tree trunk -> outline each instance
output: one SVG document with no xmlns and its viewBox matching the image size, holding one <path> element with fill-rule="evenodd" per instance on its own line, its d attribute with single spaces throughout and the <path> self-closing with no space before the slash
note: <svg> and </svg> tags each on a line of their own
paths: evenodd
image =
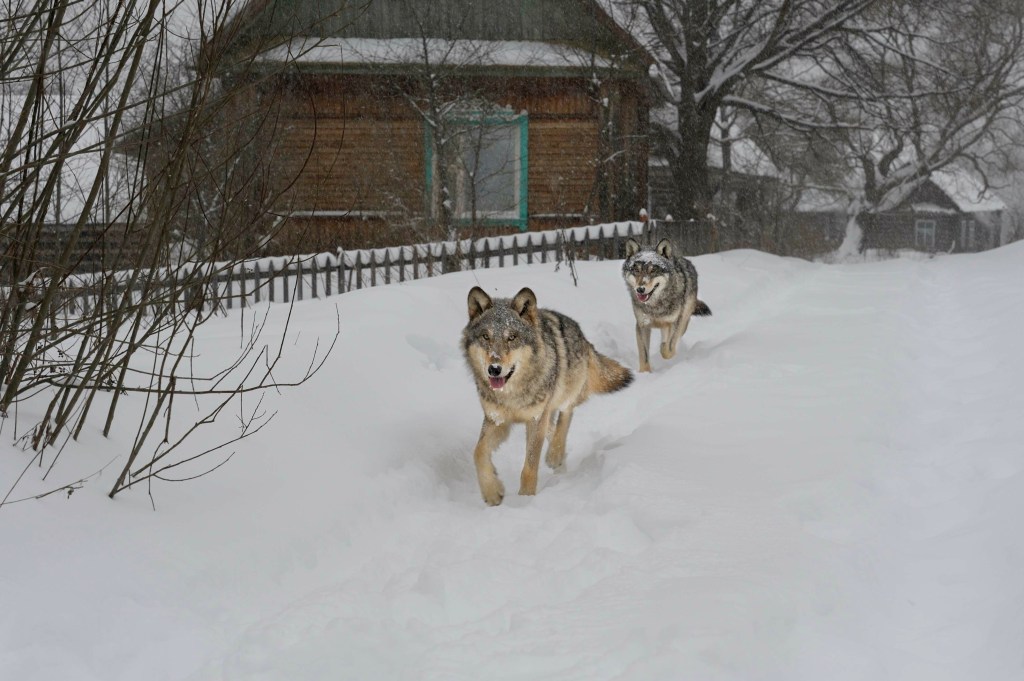
<svg viewBox="0 0 1024 681">
<path fill-rule="evenodd" d="M 712 192 L 707 155 L 714 115 L 698 111 L 691 105 L 681 104 L 677 108 L 678 138 L 674 156 L 670 161 L 676 195 L 674 216 L 678 219 L 689 220 L 702 220 L 712 213 Z"/>
<path fill-rule="evenodd" d="M 847 210 L 848 217 L 843 241 L 835 252 L 835 258 L 840 261 L 858 255 L 864 251 L 864 234 L 862 226 L 866 224 L 871 215 L 863 199 L 854 199 Z"/>
</svg>

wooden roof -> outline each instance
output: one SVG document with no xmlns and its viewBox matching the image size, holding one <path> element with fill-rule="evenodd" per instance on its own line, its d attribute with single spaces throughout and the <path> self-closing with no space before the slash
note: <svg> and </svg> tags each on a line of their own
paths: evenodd
<svg viewBox="0 0 1024 681">
<path fill-rule="evenodd" d="M 576 47 L 597 55 L 640 66 L 650 64 L 650 56 L 630 34 L 619 26 L 594 0 L 249 0 L 206 48 L 221 47 L 243 59 L 297 37 L 322 38 L 368 38 L 372 39 L 435 38 L 450 40 L 512 41 L 534 41 Z"/>
</svg>

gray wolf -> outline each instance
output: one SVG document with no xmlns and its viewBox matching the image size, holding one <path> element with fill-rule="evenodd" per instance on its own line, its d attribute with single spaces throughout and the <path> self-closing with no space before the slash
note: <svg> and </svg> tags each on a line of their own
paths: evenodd
<svg viewBox="0 0 1024 681">
<path fill-rule="evenodd" d="M 526 456 L 521 475 L 519 495 L 535 495 L 541 449 L 545 439 L 550 439 L 545 461 L 555 472 L 564 469 L 566 438 L 574 409 L 593 394 L 614 392 L 630 384 L 634 376 L 627 368 L 596 351 L 574 320 L 558 312 L 538 308 L 536 296 L 530 288 L 522 288 L 513 299 L 492 299 L 480 287 L 473 287 L 468 294 L 468 322 L 462 333 L 463 354 L 474 378 L 484 416 L 474 458 L 481 493 L 487 505 L 501 504 L 504 488 L 492 463 L 491 454 L 507 438 L 514 423 L 526 424 Z"/>
<path fill-rule="evenodd" d="M 673 256 L 671 243 L 666 239 L 661 240 L 654 249 L 644 248 L 634 238 L 626 241 L 626 257 L 622 269 L 622 275 L 629 291 L 636 322 L 636 333 L 640 372 L 650 372 L 649 350 L 652 326 L 661 330 L 661 356 L 668 360 L 675 356 L 678 343 L 688 326 L 691 316 L 711 316 L 711 309 L 698 298 L 698 276 L 695 268 L 688 258 Z"/>
</svg>

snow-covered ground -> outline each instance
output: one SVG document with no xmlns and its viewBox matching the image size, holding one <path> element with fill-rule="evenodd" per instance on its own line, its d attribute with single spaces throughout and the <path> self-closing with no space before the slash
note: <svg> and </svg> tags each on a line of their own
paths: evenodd
<svg viewBox="0 0 1024 681">
<path fill-rule="evenodd" d="M 713 317 L 693 319 L 677 360 L 661 361 L 624 392 L 594 398 L 575 413 L 565 473 L 542 470 L 537 497 L 507 496 L 503 506 L 488 509 L 479 497 L 471 456 L 480 421 L 478 401 L 458 349 L 468 288 L 477 284 L 500 296 L 531 285 L 542 304 L 574 316 L 599 350 L 636 368 L 632 314 L 616 262 L 579 263 L 580 286 L 552 265 L 486 270 L 357 292 L 295 306 L 289 360 L 295 368 L 308 358 L 313 337 L 331 337 L 340 310 L 342 337 L 324 369 L 308 384 L 270 399 L 279 416 L 214 474 L 186 484 L 154 484 L 155 512 L 144 489 L 109 500 L 110 471 L 74 494 L 0 507 L 0 679 L 18 680 L 546 680 L 657 679 L 1011 681 L 1024 676 L 1024 243 L 981 254 L 829 266 L 741 250 L 694 259 Z M 66 479 L 108 463 L 110 445 L 94 431 L 59 466 Z M 213 362 L 237 349 L 238 314 L 203 328 L 201 361 Z M 513 492 L 525 447 L 521 428 L 494 456 L 500 474 Z M 0 486 L 5 491 L 28 459 L 2 431 Z M 47 487 L 35 479 L 21 483 L 16 498 Z M 127 420 L 113 440 L 122 445 L 134 435 Z M 270 324 L 282 325 L 284 305 L 277 307 Z"/>
</svg>

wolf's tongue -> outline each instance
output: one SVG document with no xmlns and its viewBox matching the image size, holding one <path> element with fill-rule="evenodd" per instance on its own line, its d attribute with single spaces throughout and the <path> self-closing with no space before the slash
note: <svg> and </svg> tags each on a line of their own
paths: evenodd
<svg viewBox="0 0 1024 681">
<path fill-rule="evenodd" d="M 490 387 L 495 390 L 503 388 L 506 382 L 507 377 L 489 377 Z"/>
<path fill-rule="evenodd" d="M 637 297 L 641 302 L 645 302 L 651 297 L 651 293 L 646 293 L 642 294 L 638 293 Z"/>
</svg>

